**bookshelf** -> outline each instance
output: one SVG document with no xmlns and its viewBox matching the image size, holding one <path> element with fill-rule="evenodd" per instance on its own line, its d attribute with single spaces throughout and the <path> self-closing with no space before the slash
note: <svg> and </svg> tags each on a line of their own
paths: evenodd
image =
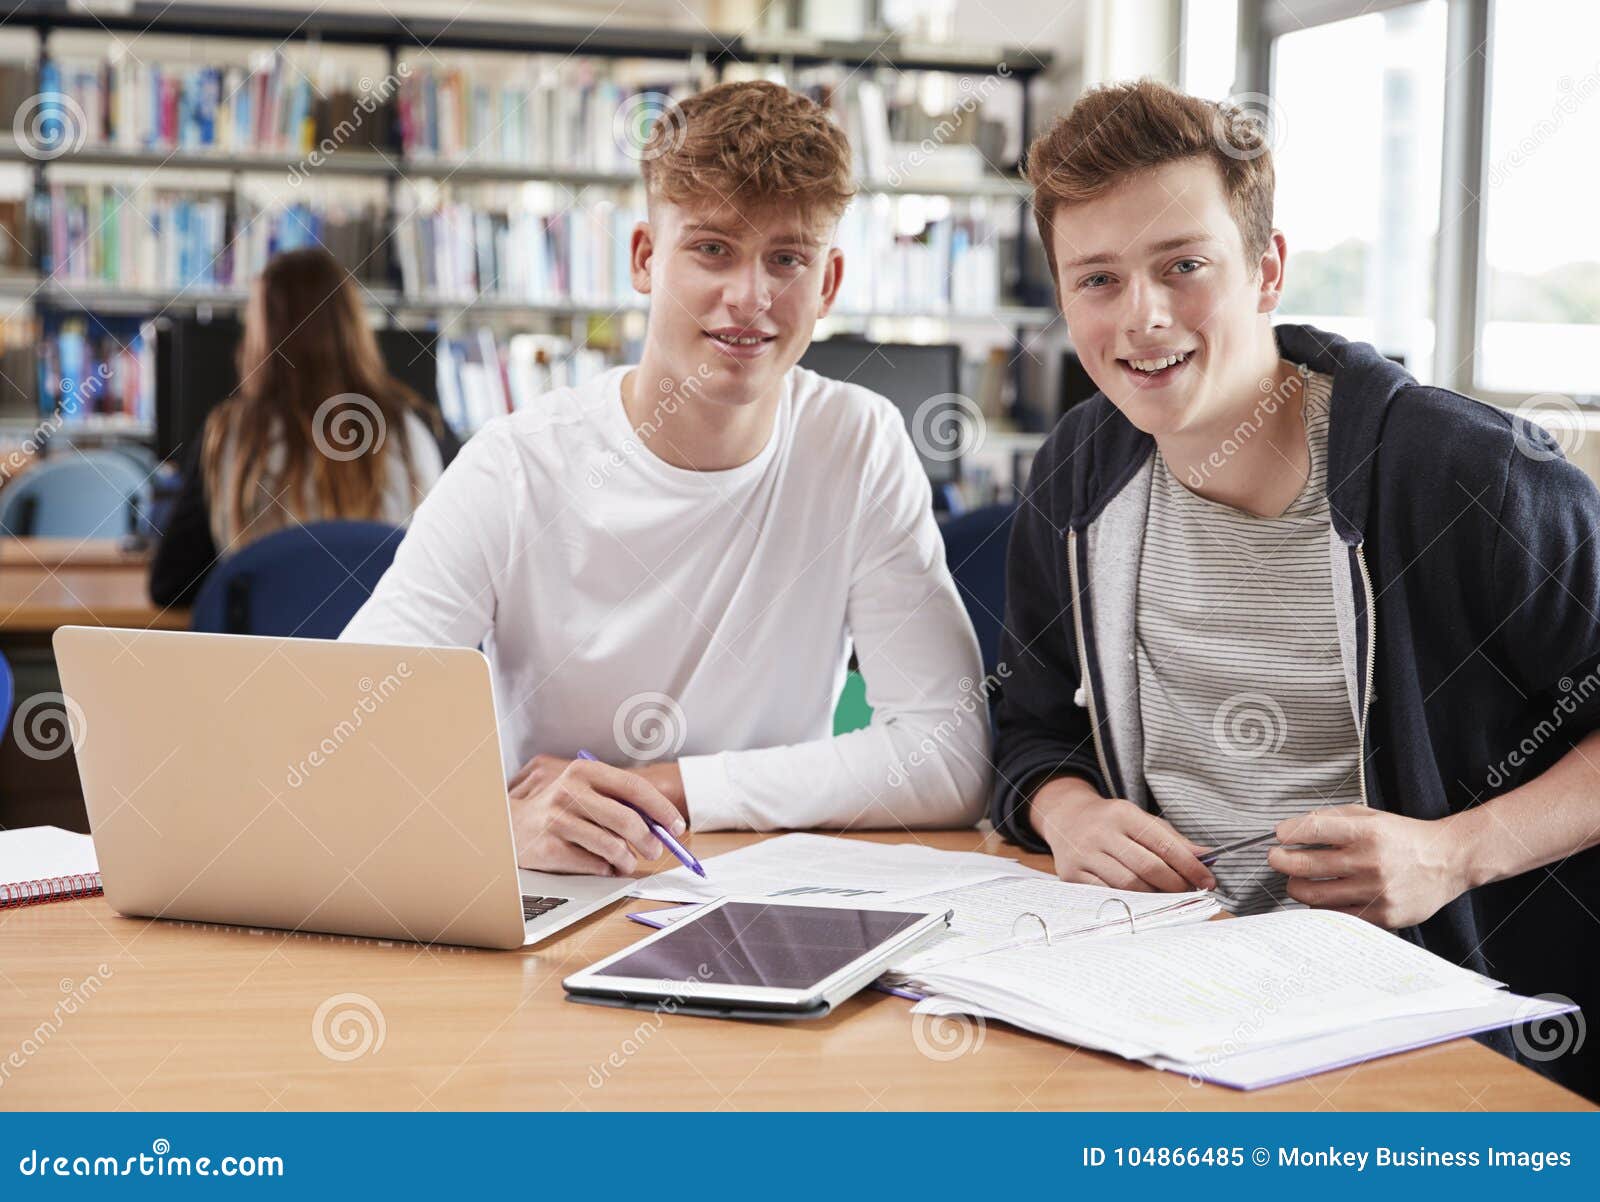
<svg viewBox="0 0 1600 1202">
<path fill-rule="evenodd" d="M 793 86 L 827 86 L 830 76 L 897 79 L 915 73 L 1003 80 L 1016 90 L 1022 147 L 1030 134 L 1030 82 L 1049 66 L 1049 59 L 1006 47 L 920 45 L 896 39 L 856 42 L 636 28 L 587 28 L 504 21 L 416 19 L 392 15 L 168 4 L 150 0 L 80 10 L 63 0 L 21 0 L 7 16 L 6 27 L 34 33 L 36 78 L 71 78 L 69 55 L 55 56 L 57 37 L 124 33 L 222 41 L 278 55 L 291 46 L 319 54 L 336 47 L 381 56 L 392 79 L 413 56 L 432 87 L 446 85 L 451 68 L 439 55 L 488 64 L 514 56 L 558 56 L 562 71 L 646 65 L 632 77 L 641 90 L 653 70 L 691 90 L 725 78 L 777 73 Z M 505 202 L 457 200 L 456 190 L 515 197 L 540 188 L 550 209 L 535 221 L 582 220 L 604 207 L 623 225 L 643 197 L 635 163 L 536 162 L 427 152 L 403 126 L 397 97 L 389 97 L 372 145 L 339 145 L 306 173 L 319 188 L 376 187 L 380 198 L 368 201 L 385 251 L 362 290 L 379 323 L 428 326 L 477 341 L 465 328 L 474 323 L 565 331 L 574 352 L 621 329 L 641 330 L 646 302 L 618 285 L 616 263 L 602 268 L 600 285 L 575 287 L 568 268 L 558 289 L 527 288 L 513 296 L 478 282 L 504 268 L 472 269 L 441 291 L 417 268 L 417 246 L 401 236 L 455 205 L 466 229 L 506 228 Z M 945 331 L 972 344 L 1022 346 L 1023 332 L 1048 329 L 1057 319 L 1053 306 L 1015 303 L 1004 292 L 1023 278 L 1024 245 L 1032 236 L 1025 183 L 1013 166 L 999 172 L 975 146 L 953 175 L 868 172 L 859 161 L 860 205 L 877 207 L 856 221 L 852 291 L 828 319 L 829 329 Z M 0 142 L 0 164 L 31 172 L 33 260 L 49 270 L 0 272 L 0 297 L 31 305 L 42 318 L 149 315 L 237 310 L 246 302 L 246 278 L 261 266 L 249 257 L 205 278 L 154 278 L 133 271 L 127 278 L 70 277 L 59 266 L 80 248 L 50 216 L 68 192 L 80 201 L 102 172 L 127 171 L 153 189 L 184 187 L 218 200 L 212 207 L 233 222 L 248 181 L 304 170 L 308 154 L 273 138 L 245 147 L 189 145 L 190 124 L 153 145 L 85 143 L 44 158 L 15 141 Z M 970 254 L 965 265 L 937 259 L 927 247 L 890 236 L 888 251 L 905 253 L 886 270 L 882 230 L 907 225 L 908 214 L 944 236 L 927 244 Z M 119 413 L 74 420 L 72 433 L 144 433 L 154 426 Z M 276 57 L 270 66 L 239 67 L 254 93 L 255 73 L 279 73 Z M 93 74 L 78 74 L 90 84 L 90 118 L 101 116 Z M 351 100 L 310 86 L 322 106 Z M 929 295 L 928 279 L 941 279 L 948 296 Z M 144 253 L 139 261 L 166 263 L 165 251 Z M 303 107 L 292 111 L 290 126 L 308 119 Z M 623 348 L 615 341 L 601 348 L 616 357 Z M 882 273 L 862 286 L 862 269 Z M 9 412 L 0 427 L 18 425 Z M 92 198 L 88 214 L 104 212 Z"/>
<path fill-rule="evenodd" d="M 476 163 L 469 160 L 446 161 L 417 157 L 401 158 L 359 151 L 333 153 L 316 170 L 318 174 L 408 178 L 447 178 L 463 181 L 544 182 L 576 187 L 631 188 L 639 184 L 638 171 L 572 170 L 538 170 L 511 163 Z M 246 172 L 284 172 L 299 163 L 305 156 L 225 153 L 200 151 L 126 151 L 87 146 L 56 161 L 106 167 L 162 168 Z M 860 195 L 937 195 L 961 198 L 1027 199 L 1029 187 L 1022 178 L 1001 177 L 968 181 L 954 180 L 893 185 L 885 181 L 862 181 L 857 185 Z M 32 164 L 36 160 L 14 142 L 0 142 L 0 163 Z"/>
</svg>

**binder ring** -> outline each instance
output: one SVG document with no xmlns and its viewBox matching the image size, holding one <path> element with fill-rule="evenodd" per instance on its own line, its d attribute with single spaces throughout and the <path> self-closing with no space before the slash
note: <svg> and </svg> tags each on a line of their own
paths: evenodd
<svg viewBox="0 0 1600 1202">
<path fill-rule="evenodd" d="M 1101 904 L 1097 912 L 1097 919 L 1103 916 L 1107 905 L 1120 905 L 1124 910 L 1130 930 L 1130 934 L 1136 935 L 1138 933 L 1134 914 L 1126 899 L 1113 897 L 1105 899 Z"/>
<path fill-rule="evenodd" d="M 1051 932 L 1047 923 L 1039 914 L 1029 911 L 1025 911 L 1018 914 L 1014 920 L 1011 929 L 1011 935 L 1014 940 L 1027 937 L 1019 934 L 1018 927 L 1022 925 L 1029 919 L 1036 923 L 1045 946 L 1051 945 Z"/>
</svg>

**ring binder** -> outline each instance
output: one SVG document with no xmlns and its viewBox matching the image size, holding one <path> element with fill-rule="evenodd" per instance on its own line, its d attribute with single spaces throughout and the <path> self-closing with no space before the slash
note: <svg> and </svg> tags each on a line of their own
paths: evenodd
<svg viewBox="0 0 1600 1202">
<path fill-rule="evenodd" d="M 1111 897 L 1102 902 L 1097 911 L 1097 918 L 1103 915 L 1106 905 L 1121 905 L 1126 913 L 1130 934 L 1137 935 L 1138 930 L 1132 908 L 1124 898 Z"/>
<path fill-rule="evenodd" d="M 976 958 L 997 952 L 1033 946 L 1051 946 L 1055 938 L 1081 934 L 1097 929 L 1096 927 L 1079 927 L 1068 931 L 1052 932 L 1045 918 L 1032 911 L 1021 911 L 1012 922 L 1011 940 L 976 951 L 926 964 L 916 965 L 915 974 L 922 974 L 952 964 L 964 963 Z M 1123 907 L 1131 935 L 1139 934 L 1132 908 L 1124 898 L 1111 897 L 1102 902 L 1096 914 L 1098 923 L 1107 905 L 1115 904 Z M 1042 934 L 1022 937 L 1017 935 L 1017 927 L 1030 918 L 1037 924 Z"/>
</svg>

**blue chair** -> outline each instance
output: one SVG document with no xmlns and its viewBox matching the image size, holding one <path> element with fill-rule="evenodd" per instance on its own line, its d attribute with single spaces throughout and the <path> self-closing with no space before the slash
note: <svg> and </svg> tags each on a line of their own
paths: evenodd
<svg viewBox="0 0 1600 1202">
<path fill-rule="evenodd" d="M 361 521 L 330 521 L 287 528 L 264 537 L 220 561 L 202 585 L 191 614 L 191 629 L 208 632 L 335 639 L 368 597 L 392 561 L 404 530 L 381 523 Z"/>
<path fill-rule="evenodd" d="M 12 704 L 14 700 L 14 679 L 9 663 L 4 654 L 0 652 L 0 739 L 3 739 L 5 731 L 9 724 Z"/>
<path fill-rule="evenodd" d="M 142 475 L 149 476 L 156 472 L 160 464 L 160 459 L 153 450 L 141 443 L 121 441 L 112 441 L 104 444 L 100 449 L 126 458 L 140 468 Z"/>
<path fill-rule="evenodd" d="M 999 662 L 999 644 L 1004 615 L 1006 557 L 1015 503 L 1006 503 L 983 507 L 946 521 L 941 528 L 945 543 L 947 563 L 978 637 L 985 673 L 994 674 Z"/>
<path fill-rule="evenodd" d="M 48 459 L 19 477 L 0 492 L 0 535 L 75 538 L 117 538 L 141 532 L 150 504 L 151 491 L 146 472 L 129 456 L 114 451 L 90 450 Z"/>
</svg>

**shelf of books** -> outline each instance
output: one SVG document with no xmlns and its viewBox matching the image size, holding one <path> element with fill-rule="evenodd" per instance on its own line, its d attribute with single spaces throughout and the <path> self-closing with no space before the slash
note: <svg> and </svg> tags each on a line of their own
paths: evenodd
<svg viewBox="0 0 1600 1202">
<path fill-rule="evenodd" d="M 646 305 L 628 279 L 628 236 L 644 211 L 638 152 L 651 121 L 674 99 L 722 78 L 778 78 L 826 103 L 851 137 L 861 189 L 837 232 L 848 268 L 830 328 L 884 338 L 963 340 L 982 350 L 1052 324 L 1055 310 L 1015 301 L 1021 240 L 1030 237 L 1025 187 L 1015 168 L 1026 127 L 1026 79 L 1045 64 L 997 52 L 991 66 L 930 48 L 907 53 L 905 67 L 866 47 L 793 44 L 759 52 L 753 43 L 650 42 L 623 30 L 595 47 L 575 32 L 528 26 L 454 25 L 429 46 L 416 22 L 308 19 L 291 28 L 287 13 L 260 9 L 251 20 L 218 8 L 172 13 L 135 3 L 153 22 L 130 54 L 109 24 L 91 29 L 48 4 L 23 4 L 24 14 L 54 13 L 52 28 L 0 30 L 0 95 L 15 113 L 14 140 L 0 145 L 0 307 L 11 348 L 30 309 L 37 333 L 35 417 L 58 416 L 63 381 L 96 369 L 116 381 L 62 420 L 77 429 L 152 430 L 152 322 L 169 313 L 240 308 L 251 280 L 275 252 L 323 244 L 352 272 L 379 323 L 427 326 L 439 332 L 440 395 L 468 433 L 487 415 L 531 402 L 537 383 L 574 381 L 636 351 Z M 14 396 L 0 400 L 0 424 L 17 422 L 21 407 Z M 500 385 L 488 391 L 460 374 L 477 365 Z M 286 33 L 276 44 L 263 40 L 282 17 Z"/>
</svg>

